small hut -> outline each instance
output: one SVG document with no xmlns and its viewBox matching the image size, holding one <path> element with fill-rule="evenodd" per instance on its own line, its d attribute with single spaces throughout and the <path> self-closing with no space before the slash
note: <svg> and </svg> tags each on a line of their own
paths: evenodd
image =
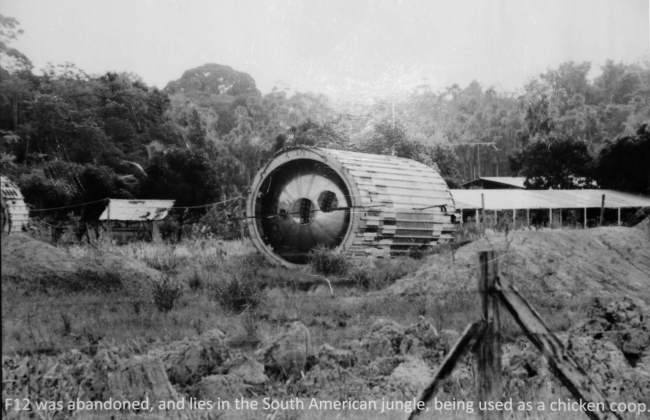
<svg viewBox="0 0 650 420">
<path fill-rule="evenodd" d="M 1 184 L 2 227 L 2 233 L 22 232 L 25 229 L 29 221 L 29 210 L 17 185 L 4 176 L 0 176 Z"/>
<path fill-rule="evenodd" d="M 137 200 L 109 199 L 107 206 L 99 218 L 99 222 L 105 226 L 108 231 L 110 236 L 119 243 L 123 243 L 140 240 L 156 242 L 162 240 L 159 227 L 174 204 L 175 200 Z"/>
</svg>

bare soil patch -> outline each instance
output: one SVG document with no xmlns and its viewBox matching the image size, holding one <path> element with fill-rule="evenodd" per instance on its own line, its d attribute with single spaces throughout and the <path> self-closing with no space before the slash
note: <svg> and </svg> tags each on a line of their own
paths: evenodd
<svg viewBox="0 0 650 420">
<path fill-rule="evenodd" d="M 420 296 L 424 294 L 437 294 L 462 291 L 472 291 L 476 289 L 476 256 L 478 251 L 492 249 L 505 252 L 500 262 L 502 273 L 510 279 L 512 283 L 522 290 L 543 293 L 547 296 L 582 297 L 604 296 L 615 297 L 630 295 L 650 301 L 650 241 L 646 233 L 640 229 L 620 227 L 605 227 L 585 230 L 575 229 L 529 231 L 531 230 L 514 231 L 507 234 L 488 233 L 486 237 L 450 253 L 431 256 L 417 272 L 380 292 L 381 295 Z"/>
</svg>

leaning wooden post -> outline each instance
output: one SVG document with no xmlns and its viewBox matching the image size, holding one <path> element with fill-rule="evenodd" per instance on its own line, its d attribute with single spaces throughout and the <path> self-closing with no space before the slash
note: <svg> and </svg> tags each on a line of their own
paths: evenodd
<svg viewBox="0 0 650 420">
<path fill-rule="evenodd" d="M 496 290 L 496 286 L 499 273 L 499 253 L 495 251 L 483 251 L 478 253 L 478 288 L 483 319 L 488 324 L 482 338 L 477 344 L 475 351 L 477 362 L 477 398 L 480 403 L 501 401 L 502 395 L 501 364 L 501 339 L 499 309 L 499 296 Z M 503 411 L 482 411 L 481 420 L 503 420 Z"/>
<path fill-rule="evenodd" d="M 583 210 L 583 220 L 584 228 L 587 228 L 587 210 L 586 206 Z"/>
<path fill-rule="evenodd" d="M 618 226 L 621 226 L 621 209 L 622 208 L 618 207 Z"/>
<path fill-rule="evenodd" d="M 416 406 L 412 412 L 406 415 L 406 420 L 412 420 L 417 419 L 421 411 L 427 411 L 426 406 L 436 395 L 446 378 L 450 376 L 457 362 L 471 349 L 472 349 L 481 338 L 484 332 L 487 327 L 485 321 L 477 321 L 467 326 L 457 342 L 452 348 L 443 361 L 435 375 L 427 387 L 422 390 L 417 398 Z"/>
<path fill-rule="evenodd" d="M 611 410 L 612 405 L 594 382 L 578 364 L 572 355 L 546 325 L 541 317 L 507 278 L 499 277 L 497 281 L 497 287 L 501 301 L 528 338 L 542 353 L 548 362 L 550 369 L 571 394 L 576 401 L 583 401 L 588 404 L 594 403 L 593 408 L 584 412 L 591 420 L 621 420 L 621 415 Z"/>
<path fill-rule="evenodd" d="M 604 193 L 602 196 L 601 208 L 600 217 L 599 226 L 602 226 L 604 215 L 605 196 L 605 194 Z"/>
</svg>

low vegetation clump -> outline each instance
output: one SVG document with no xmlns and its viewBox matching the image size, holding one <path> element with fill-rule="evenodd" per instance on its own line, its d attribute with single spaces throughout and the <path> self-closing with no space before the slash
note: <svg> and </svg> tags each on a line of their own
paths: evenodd
<svg viewBox="0 0 650 420">
<path fill-rule="evenodd" d="M 341 253 L 336 252 L 324 246 L 319 245 L 309 253 L 309 261 L 311 268 L 316 272 L 328 276 L 345 276 L 350 268 L 350 262 L 347 256 Z"/>
<path fill-rule="evenodd" d="M 211 292 L 212 297 L 218 302 L 221 307 L 231 312 L 238 313 L 259 307 L 265 301 L 264 283 L 260 278 L 259 273 L 262 268 L 266 268 L 266 264 L 262 258 L 256 254 L 251 254 L 238 258 L 227 258 L 223 260 L 219 267 L 219 275 L 212 273 L 208 276 L 210 280 L 206 281 Z"/>
<path fill-rule="evenodd" d="M 71 281 L 67 286 L 68 290 L 75 291 L 92 291 L 105 292 L 119 290 L 123 288 L 123 282 L 119 275 L 111 272 L 99 273 L 95 271 L 87 270 L 80 270 L 78 274 L 76 282 Z"/>
<path fill-rule="evenodd" d="M 153 255 L 144 257 L 143 261 L 150 267 L 157 270 L 164 272 L 171 273 L 176 272 L 182 262 L 180 257 L 173 252 L 173 250 L 170 250 L 166 252 L 160 252 Z"/>
<path fill-rule="evenodd" d="M 161 312 L 166 313 L 172 310 L 176 302 L 182 296 L 182 286 L 173 280 L 175 279 L 168 275 L 163 275 L 162 280 L 152 283 L 152 293 L 153 301 L 157 309 Z"/>
<path fill-rule="evenodd" d="M 261 305 L 264 300 L 264 292 L 254 278 L 247 275 L 239 276 L 234 275 L 228 280 L 224 280 L 212 286 L 213 288 L 213 295 L 215 299 L 223 308 L 236 313 L 240 313 L 246 310 L 255 308 Z"/>
<path fill-rule="evenodd" d="M 348 273 L 348 278 L 355 284 L 365 289 L 377 290 L 385 288 L 391 285 L 401 278 L 416 271 L 423 263 L 422 259 L 416 259 L 409 257 L 400 257 L 402 258 L 385 259 L 381 259 L 369 262 L 351 264 Z"/>
</svg>

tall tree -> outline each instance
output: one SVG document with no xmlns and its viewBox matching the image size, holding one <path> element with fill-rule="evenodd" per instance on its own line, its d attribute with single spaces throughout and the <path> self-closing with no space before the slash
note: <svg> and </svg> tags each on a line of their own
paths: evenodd
<svg viewBox="0 0 650 420">
<path fill-rule="evenodd" d="M 601 187 L 647 194 L 650 193 L 650 125 L 645 124 L 640 127 L 635 135 L 621 137 L 615 140 L 607 142 L 604 148 L 599 152 L 595 175 Z"/>
<path fill-rule="evenodd" d="M 11 17 L 4 16 L 0 14 L 0 67 L 1 67 L 10 72 L 21 71 L 30 71 L 33 67 L 31 61 L 22 53 L 9 45 L 12 41 L 16 40 L 19 35 L 23 34 L 23 30 L 18 28 L 20 23 L 15 19 Z"/>
</svg>

